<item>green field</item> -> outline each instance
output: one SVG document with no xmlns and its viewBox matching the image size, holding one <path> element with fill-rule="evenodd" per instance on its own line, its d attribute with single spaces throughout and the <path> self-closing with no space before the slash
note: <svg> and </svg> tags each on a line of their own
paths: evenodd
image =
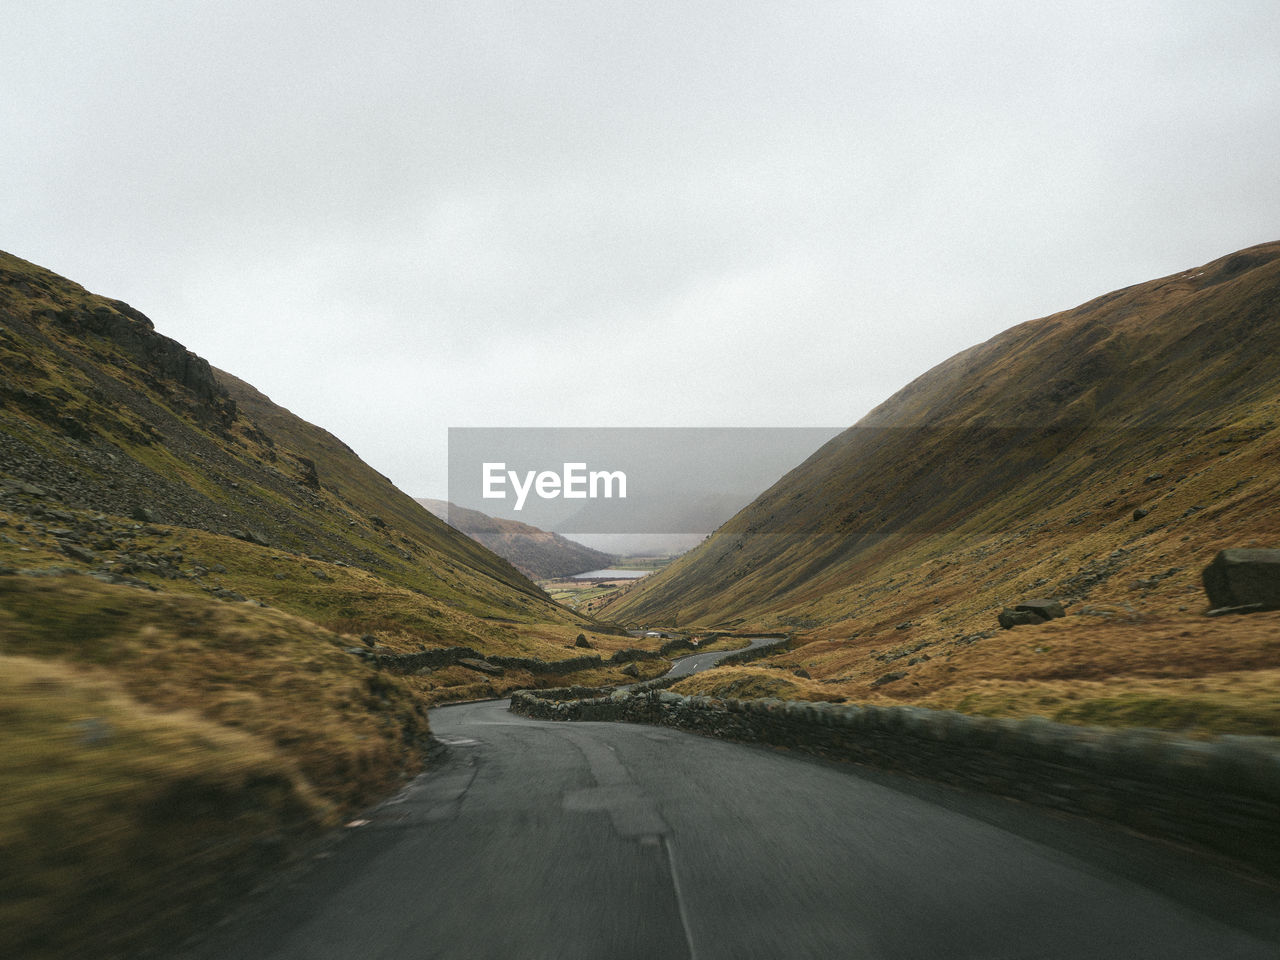
<svg viewBox="0 0 1280 960">
<path fill-rule="evenodd" d="M 599 608 L 640 580 L 607 580 L 603 581 L 577 580 L 572 577 L 537 581 L 539 585 L 550 595 L 555 602 L 578 612 L 588 613 Z M 610 569 L 658 571 L 673 561 L 673 557 L 637 557 L 618 558 L 610 565 Z"/>
</svg>

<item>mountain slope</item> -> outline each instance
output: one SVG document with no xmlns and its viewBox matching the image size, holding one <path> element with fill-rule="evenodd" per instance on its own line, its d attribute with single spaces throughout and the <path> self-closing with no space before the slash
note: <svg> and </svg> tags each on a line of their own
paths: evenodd
<svg viewBox="0 0 1280 960">
<path fill-rule="evenodd" d="M 606 567 L 615 559 L 610 555 L 575 542 L 560 535 L 518 521 L 496 518 L 440 500 L 417 497 L 417 502 L 438 517 L 510 562 L 525 575 L 534 579 L 554 579 Z"/>
<path fill-rule="evenodd" d="M 0 392 L 0 472 L 43 489 L 61 505 L 188 527 L 367 570 L 424 591 L 474 613 L 564 616 L 516 569 L 431 516 L 328 433 L 291 415 L 247 384 L 218 370 L 156 331 L 148 319 L 125 304 L 89 294 L 74 283 L 5 254 L 0 257 L 0 359 L 8 373 Z"/>
<path fill-rule="evenodd" d="M 325 431 L 305 422 L 161 334 L 143 314 L 16 257 L 0 253 L 0 713 L 0 874 L 0 955 L 37 958 L 138 955 L 151 937 L 178 935 L 222 896 L 244 890 L 306 840 L 394 789 L 422 767 L 430 736 L 425 708 L 437 701 L 496 695 L 517 687 L 567 681 L 621 681 L 620 665 L 583 662 L 573 640 L 582 633 L 603 656 L 637 643 L 557 605 L 511 565 L 433 516 Z M 478 657 L 518 658 L 501 668 Z"/>
<path fill-rule="evenodd" d="M 999 607 L 1042 594 L 1091 609 L 1116 638 L 1120 619 L 1163 621 L 1160 628 L 1136 625 L 1130 633 L 1173 631 L 1164 646 L 1173 664 L 1179 643 L 1192 647 L 1203 625 L 1199 571 L 1221 547 L 1280 543 L 1280 493 L 1274 480 L 1280 437 L 1280 244 L 1270 242 L 1178 274 L 1121 290 L 1044 319 L 1024 323 L 929 370 L 797 467 L 694 551 L 622 596 L 604 612 L 618 620 L 795 629 L 812 644 L 777 662 L 799 665 L 835 690 L 860 698 L 921 696 L 950 683 L 935 662 L 873 687 L 890 670 L 884 655 L 922 643 L 956 660 L 975 635 L 991 630 Z M 1259 616 L 1237 630 L 1248 634 L 1273 615 Z M 993 662 L 982 668 L 994 682 L 1005 668 Z M 1056 635 L 1068 627 L 1051 624 L 1034 629 Z"/>
</svg>

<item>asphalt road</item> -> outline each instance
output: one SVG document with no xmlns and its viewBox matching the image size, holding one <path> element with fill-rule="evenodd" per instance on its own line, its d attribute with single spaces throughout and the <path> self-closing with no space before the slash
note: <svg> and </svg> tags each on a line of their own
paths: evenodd
<svg viewBox="0 0 1280 960">
<path fill-rule="evenodd" d="M 892 958 L 896 960 L 1140 960 L 1219 960 L 1280 957 L 1280 893 L 1182 851 L 1100 826 L 1012 803 L 789 753 L 636 724 L 534 722 L 512 714 L 504 701 L 437 708 L 430 721 L 450 752 L 396 798 L 382 805 L 182 957 L 269 960 L 398 960 L 457 958 L 625 960 L 629 958 Z"/>
<path fill-rule="evenodd" d="M 740 650 L 730 650 L 688 655 L 677 660 L 664 676 L 683 677 L 702 670 L 708 669 L 730 654 L 736 653 L 777 642 L 778 638 L 760 637 L 751 639 L 748 645 Z"/>
</svg>

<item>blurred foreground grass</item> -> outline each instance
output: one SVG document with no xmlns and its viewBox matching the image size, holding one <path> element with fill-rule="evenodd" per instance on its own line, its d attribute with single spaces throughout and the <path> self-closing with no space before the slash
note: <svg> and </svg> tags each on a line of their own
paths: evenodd
<svg viewBox="0 0 1280 960">
<path fill-rule="evenodd" d="M 182 920 L 223 894 L 237 891 L 266 866 L 278 862 L 301 840 L 385 794 L 420 767 L 428 732 L 425 708 L 401 679 L 374 672 L 346 651 L 342 637 L 277 610 L 105 584 L 84 576 L 0 577 L 0 864 L 0 956 L 31 958 L 108 955 L 127 951 L 139 936 Z"/>
</svg>

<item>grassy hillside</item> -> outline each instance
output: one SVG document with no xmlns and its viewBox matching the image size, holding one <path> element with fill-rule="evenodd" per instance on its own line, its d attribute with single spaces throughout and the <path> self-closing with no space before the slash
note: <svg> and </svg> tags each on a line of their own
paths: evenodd
<svg viewBox="0 0 1280 960">
<path fill-rule="evenodd" d="M 629 591 L 603 613 L 623 621 L 793 630 L 798 648 L 773 661 L 805 695 L 916 702 L 990 712 L 1045 713 L 1063 718 L 1254 730 L 1254 719 L 1223 720 L 1224 706 L 1274 697 L 1276 686 L 1257 671 L 1276 666 L 1276 614 L 1239 618 L 1224 627 L 1205 620 L 1199 571 L 1223 546 L 1280 546 L 1280 490 L 1274 480 L 1280 445 L 1280 242 L 1254 247 L 1191 270 L 1108 294 L 1075 309 L 1017 326 L 925 373 L 792 471 L 700 547 Z M 1068 603 L 1068 619 L 1002 633 L 994 622 L 1000 607 L 1043 595 Z M 1200 712 L 1177 706 L 1203 700 Z"/>
<path fill-rule="evenodd" d="M 90 578 L 4 576 L 0 578 L 0 784 L 0 853 L 6 866 L 0 884 L 0 940 L 8 957 L 105 956 L 135 946 L 140 934 L 192 920 L 191 914 L 250 883 L 257 871 L 278 863 L 290 847 L 392 788 L 418 766 L 427 735 L 425 710 L 402 681 L 371 672 L 344 651 L 339 637 L 281 612 L 104 584 Z"/>
<path fill-rule="evenodd" d="M 163 335 L 139 312 L 8 254 L 0 254 L 0 656 L 0 955 L 30 957 L 130 955 L 156 932 L 172 936 L 321 830 L 333 826 L 421 769 L 429 736 L 425 709 L 435 701 L 497 695 L 517 686 L 573 682 L 577 677 L 445 666 L 399 675 L 380 668 L 376 658 L 461 646 L 488 655 L 563 662 L 585 652 L 573 646 L 580 633 L 604 656 L 632 642 L 558 605 L 507 562 L 434 517 L 327 432 L 299 419 Z M 581 671 L 591 683 L 624 680 L 617 666 Z"/>
<path fill-rule="evenodd" d="M 0 475 L 8 478 L 6 506 L 19 511 L 55 509 L 87 511 L 151 526 L 196 530 L 285 555 L 362 570 L 386 582 L 474 616 L 530 621 L 577 622 L 508 563 L 436 518 L 362 461 L 342 441 L 280 408 L 248 384 L 217 370 L 156 330 L 147 318 L 125 304 L 94 295 L 74 283 L 10 255 L 0 253 L 0 360 L 7 373 L 0 390 Z M 64 559 L 111 570 L 115 551 L 76 540 L 81 548 Z"/>
<path fill-rule="evenodd" d="M 417 502 L 441 519 L 446 519 L 454 527 L 511 563 L 526 576 L 539 580 L 559 578 L 609 566 L 615 558 L 610 555 L 575 542 L 560 535 L 517 521 L 492 517 L 481 512 L 456 506 L 440 500 L 417 498 Z"/>
</svg>

